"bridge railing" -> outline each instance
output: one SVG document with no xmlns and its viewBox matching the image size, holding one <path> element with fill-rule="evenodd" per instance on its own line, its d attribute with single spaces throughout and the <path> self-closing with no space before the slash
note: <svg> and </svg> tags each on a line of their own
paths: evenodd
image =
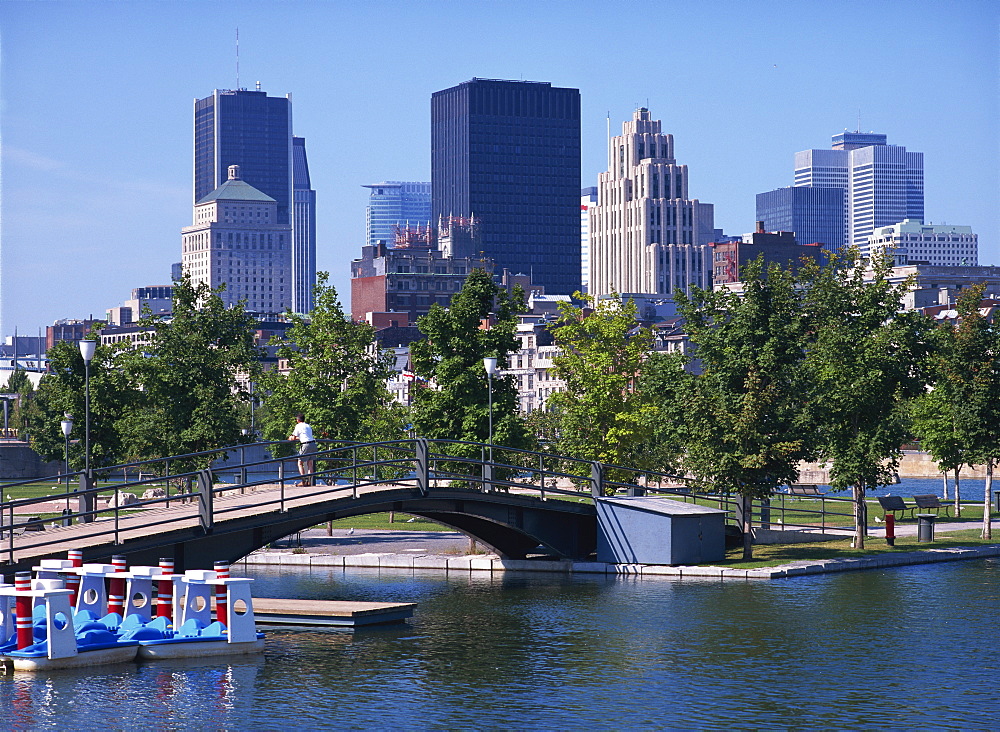
<svg viewBox="0 0 1000 732">
<path fill-rule="evenodd" d="M 273 456 L 277 446 L 289 447 L 288 441 L 244 445 L 122 464 L 89 475 L 79 472 L 54 477 L 33 496 L 4 497 L 0 505 L 0 546 L 11 562 L 16 549 L 55 547 L 63 540 L 62 532 L 32 531 L 49 522 L 90 524 L 92 538 L 121 543 L 123 534 L 175 522 L 189 522 L 196 513 L 203 529 L 210 530 L 216 519 L 248 505 L 283 512 L 287 510 L 288 488 L 303 480 L 295 467 L 299 455 Z M 309 455 L 315 469 L 303 478 L 310 485 L 295 487 L 294 498 L 324 500 L 341 495 L 357 498 L 362 490 L 375 486 L 411 487 L 423 495 L 442 488 L 487 491 L 516 491 L 545 498 L 576 499 L 616 495 L 660 495 L 677 500 L 717 506 L 727 512 L 730 522 L 739 522 L 740 501 L 731 495 L 699 491 L 686 476 L 602 463 L 545 452 L 453 440 L 413 439 L 370 443 L 319 439 L 319 450 Z M 823 497 L 819 511 L 781 495 L 776 501 L 755 503 L 756 524 L 768 528 L 773 521 L 786 528 L 842 525 L 849 512 L 829 511 L 826 503 L 851 500 Z M 38 481 L 15 481 L 2 486 L 7 493 L 38 486 Z M 118 499 L 123 493 L 160 489 L 130 504 Z M 214 500 L 237 490 L 247 498 L 235 504 Z M 250 450 L 267 456 L 261 459 L 246 460 Z M 177 508 L 178 502 L 188 510 L 165 512 L 156 509 Z M 195 464 L 215 466 L 179 470 Z M 239 460 L 222 461 L 235 453 Z M 102 506 L 109 493 L 112 500 Z"/>
</svg>

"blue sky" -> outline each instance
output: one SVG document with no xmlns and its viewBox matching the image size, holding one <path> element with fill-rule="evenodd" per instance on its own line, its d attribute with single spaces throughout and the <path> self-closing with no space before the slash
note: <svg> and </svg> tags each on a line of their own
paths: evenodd
<svg viewBox="0 0 1000 732">
<path fill-rule="evenodd" d="M 791 184 L 794 151 L 829 146 L 832 134 L 859 126 L 925 155 L 925 208 L 928 221 L 972 225 L 980 237 L 980 263 L 1000 264 L 998 49 L 999 4 L 991 0 L 846 2 L 482 1 L 264 2 L 34 2 L 6 0 L 0 4 L 0 252 L 2 259 L 0 334 L 31 333 L 59 318 L 97 316 L 128 298 L 132 287 L 168 283 L 171 263 L 180 260 L 180 229 L 191 222 L 192 100 L 236 85 L 235 29 L 240 36 L 240 85 L 278 95 L 292 92 L 294 133 L 306 137 L 312 178 L 318 197 L 318 265 L 349 302 L 349 263 L 363 244 L 367 191 L 360 185 L 383 180 L 429 180 L 429 94 L 476 76 L 545 81 L 582 90 L 583 185 L 594 185 L 606 161 L 606 117 L 616 135 L 636 105 L 647 105 L 674 137 L 677 161 L 690 167 L 690 195 L 715 204 L 716 225 L 736 235 L 753 229 L 755 193 Z"/>
</svg>

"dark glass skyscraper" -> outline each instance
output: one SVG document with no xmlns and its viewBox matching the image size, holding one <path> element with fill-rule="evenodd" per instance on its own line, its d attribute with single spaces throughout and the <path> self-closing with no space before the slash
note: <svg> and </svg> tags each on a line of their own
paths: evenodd
<svg viewBox="0 0 1000 732">
<path fill-rule="evenodd" d="M 211 96 L 194 102 L 194 200 L 195 204 L 227 180 L 229 165 L 239 165 L 243 180 L 277 201 L 277 224 L 290 225 L 293 198 L 291 97 L 269 97 L 264 91 L 234 90 L 215 90 Z"/>
<path fill-rule="evenodd" d="M 765 231 L 776 231 L 793 232 L 798 243 L 803 245 L 821 242 L 826 250 L 839 252 L 844 246 L 845 194 L 843 188 L 823 187 L 785 187 L 756 195 L 756 219 L 763 222 Z"/>
<path fill-rule="evenodd" d="M 432 133 L 431 173 L 433 225 L 442 216 L 473 217 L 478 221 L 483 251 L 500 267 L 531 275 L 534 282 L 543 285 L 549 294 L 570 294 L 581 287 L 580 199 L 580 97 L 578 89 L 552 87 L 550 83 L 475 79 L 431 95 Z"/>
</svg>

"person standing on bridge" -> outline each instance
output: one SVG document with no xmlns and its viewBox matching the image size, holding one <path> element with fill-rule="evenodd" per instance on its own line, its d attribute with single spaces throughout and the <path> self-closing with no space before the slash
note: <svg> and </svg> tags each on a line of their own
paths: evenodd
<svg viewBox="0 0 1000 732">
<path fill-rule="evenodd" d="M 299 447 L 298 469 L 302 480 L 296 486 L 313 486 L 314 459 L 310 456 L 316 452 L 316 445 L 313 434 L 312 428 L 305 420 L 304 414 L 300 413 L 296 415 L 296 424 L 292 434 L 288 439 L 292 441 L 298 441 Z"/>
</svg>

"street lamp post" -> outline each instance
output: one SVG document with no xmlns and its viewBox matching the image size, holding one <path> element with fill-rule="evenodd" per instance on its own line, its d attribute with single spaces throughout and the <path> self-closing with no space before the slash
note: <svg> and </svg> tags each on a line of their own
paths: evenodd
<svg viewBox="0 0 1000 732">
<path fill-rule="evenodd" d="M 85 470 L 89 480 L 90 470 L 90 406 L 89 373 L 89 367 L 95 353 L 97 344 L 95 340 L 81 340 L 79 343 L 80 352 L 85 364 Z"/>
<path fill-rule="evenodd" d="M 492 395 L 492 378 L 497 369 L 498 358 L 494 357 L 484 357 L 483 360 L 484 367 L 488 376 L 489 421 L 489 458 L 491 465 L 493 461 L 493 418 Z"/>
<path fill-rule="evenodd" d="M 69 473 L 70 472 L 68 458 L 70 436 L 73 426 L 72 414 L 68 413 L 64 413 L 64 418 L 61 422 L 61 429 L 64 436 L 64 449 L 65 467 L 64 472 L 66 476 L 66 506 L 67 510 L 70 508 L 69 503 L 70 484 Z"/>
</svg>

